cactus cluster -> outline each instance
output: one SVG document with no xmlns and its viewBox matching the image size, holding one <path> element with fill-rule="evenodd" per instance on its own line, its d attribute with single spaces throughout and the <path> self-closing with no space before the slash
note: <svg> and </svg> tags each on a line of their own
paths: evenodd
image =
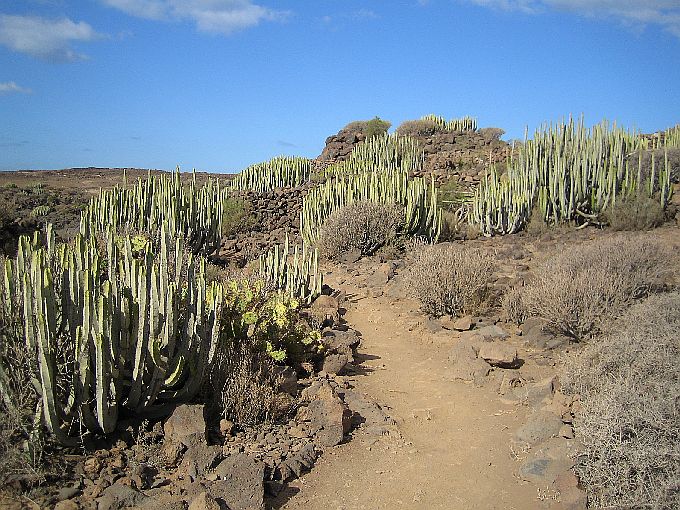
<svg viewBox="0 0 680 510">
<path fill-rule="evenodd" d="M 300 220 L 300 230 L 305 241 L 312 244 L 318 240 L 322 224 L 331 213 L 345 206 L 358 201 L 367 201 L 398 204 L 404 207 L 404 223 L 399 233 L 406 235 L 421 235 L 433 239 L 438 237 L 441 226 L 441 213 L 437 205 L 437 192 L 433 178 L 428 182 L 422 178 L 409 179 L 408 172 L 400 169 L 391 171 L 365 172 L 354 175 L 341 175 L 324 183 L 311 191 L 304 197 Z"/>
<path fill-rule="evenodd" d="M 77 235 L 71 245 L 56 245 L 52 228 L 48 226 L 46 243 L 41 243 L 37 235 L 31 240 L 25 236 L 20 239 L 16 260 L 6 260 L 3 269 L 2 301 L 6 307 L 14 307 L 24 320 L 26 349 L 37 356 L 37 378 L 42 404 L 40 413 L 50 432 L 64 445 L 77 445 L 83 432 L 108 433 L 114 430 L 120 411 L 125 409 L 136 414 L 153 411 L 166 404 L 189 401 L 198 391 L 204 369 L 211 360 L 219 337 L 223 290 L 219 283 L 207 284 L 204 258 L 185 253 L 181 237 L 171 246 L 166 229 L 161 225 L 160 252 L 154 257 L 148 252 L 134 254 L 130 237 L 119 238 L 109 229 L 104 236 L 104 249 L 94 236 Z"/>
<path fill-rule="evenodd" d="M 303 243 L 301 249 L 298 245 L 294 246 L 292 252 L 288 237 L 286 236 L 285 244 L 281 246 L 277 245 L 267 253 L 260 256 L 259 261 L 259 271 L 263 278 L 291 299 L 301 299 L 310 304 L 316 297 L 320 295 L 323 282 L 318 263 L 318 250 L 309 248 Z"/>
<path fill-rule="evenodd" d="M 610 125 L 605 121 L 589 129 L 585 127 L 582 117 L 577 123 L 571 118 L 568 122 L 543 127 L 537 130 L 533 140 L 526 140 L 518 155 L 508 162 L 506 172 L 501 175 L 494 167 L 476 190 L 471 213 L 473 221 L 485 235 L 517 233 L 527 222 L 535 206 L 546 222 L 554 224 L 571 222 L 582 223 L 594 220 L 620 196 L 625 196 L 642 191 L 659 196 L 662 205 L 666 206 L 672 192 L 668 160 L 655 162 L 653 158 L 650 175 L 643 175 L 641 161 L 635 166 L 628 161 L 627 156 L 646 147 L 646 141 L 638 134 Z"/>
<path fill-rule="evenodd" d="M 447 121 L 444 117 L 433 114 L 422 116 L 421 120 L 432 122 L 436 127 L 439 132 L 449 132 L 472 131 L 477 131 L 477 119 L 472 117 L 467 116 L 460 118 L 455 118 Z"/>
<path fill-rule="evenodd" d="M 149 176 L 144 180 L 140 179 L 132 187 L 118 186 L 109 190 L 101 190 L 99 195 L 93 198 L 81 215 L 80 232 L 86 237 L 95 232 L 103 232 L 110 227 L 117 231 L 136 231 L 149 232 L 155 239 L 163 226 L 172 237 L 183 237 L 194 252 L 209 254 L 218 249 L 221 238 L 223 204 L 228 197 L 226 189 L 220 190 L 219 182 L 211 179 L 201 186 L 197 185 L 195 177 L 186 186 L 181 182 L 179 168 L 170 176 Z"/>
<path fill-rule="evenodd" d="M 50 207 L 47 205 L 39 205 L 32 209 L 31 214 L 31 216 L 36 217 L 36 218 L 46 216 L 50 211 Z"/>
<path fill-rule="evenodd" d="M 372 172 L 402 170 L 412 175 L 421 171 L 424 163 L 424 152 L 416 140 L 410 137 L 387 133 L 369 139 L 355 146 L 347 159 L 330 165 L 322 171 L 323 176 L 328 177 L 351 174 L 357 174 L 368 171 Z"/>
<path fill-rule="evenodd" d="M 265 162 L 249 166 L 238 174 L 229 184 L 233 189 L 244 190 L 251 190 L 259 192 L 266 192 L 276 188 L 289 187 L 296 187 L 304 184 L 309 181 L 313 168 L 312 160 L 300 157 L 279 156 Z"/>
<path fill-rule="evenodd" d="M 680 124 L 677 125 L 666 130 L 655 134 L 652 142 L 653 148 L 680 148 Z"/>
</svg>

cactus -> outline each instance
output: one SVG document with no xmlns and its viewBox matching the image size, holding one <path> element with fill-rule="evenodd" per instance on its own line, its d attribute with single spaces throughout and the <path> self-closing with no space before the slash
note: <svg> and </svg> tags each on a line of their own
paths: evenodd
<svg viewBox="0 0 680 510">
<path fill-rule="evenodd" d="M 32 209 L 31 214 L 31 216 L 36 217 L 42 217 L 47 215 L 50 211 L 50 207 L 46 205 L 39 205 Z"/>
<path fill-rule="evenodd" d="M 171 245 L 167 231 L 161 225 L 161 253 L 155 257 L 148 253 L 135 257 L 130 239 L 118 244 L 112 230 L 107 230 L 105 254 L 100 253 L 97 238 L 77 235 L 72 245 L 55 245 L 53 231 L 49 227 L 46 245 L 24 236 L 20 239 L 17 259 L 6 262 L 3 273 L 3 304 L 20 303 L 25 329 L 26 349 L 36 354 L 43 416 L 47 429 L 64 445 L 78 444 L 82 430 L 106 434 L 114 430 L 121 409 L 136 413 L 149 412 L 170 403 L 189 401 L 198 391 L 205 368 L 211 360 L 220 334 L 223 291 L 218 283 L 206 284 L 204 259 L 184 253 L 181 238 Z M 64 362 L 74 368 L 67 373 L 59 371 Z M 181 272 L 187 275 L 186 281 L 180 278 Z"/>
<path fill-rule="evenodd" d="M 421 235 L 433 239 L 438 237 L 441 226 L 441 213 L 437 205 L 437 192 L 433 177 L 429 183 L 423 178 L 409 179 L 407 172 L 400 170 L 377 172 L 366 172 L 355 175 L 342 175 L 323 184 L 312 190 L 304 197 L 300 221 L 300 230 L 306 243 L 312 244 L 318 240 L 322 224 L 331 213 L 344 206 L 362 200 L 384 203 L 394 203 L 404 206 L 405 220 L 400 231 L 402 235 Z"/>
<path fill-rule="evenodd" d="M 308 248 L 304 242 L 301 249 L 296 245 L 291 253 L 289 239 L 286 235 L 285 245 L 281 246 L 276 246 L 267 253 L 260 256 L 259 261 L 259 271 L 265 280 L 272 283 L 276 289 L 280 290 L 291 299 L 303 299 L 308 304 L 321 294 L 322 283 L 322 275 L 319 269 L 318 258 L 318 250 Z"/>
<path fill-rule="evenodd" d="M 209 180 L 202 186 L 197 186 L 195 176 L 186 187 L 180 180 L 179 169 L 170 176 L 150 176 L 145 180 L 140 179 L 133 187 L 118 187 L 108 190 L 102 190 L 99 195 L 93 198 L 81 215 L 80 231 L 85 237 L 96 232 L 103 232 L 110 227 L 117 231 L 136 231 L 147 232 L 157 239 L 162 225 L 166 230 L 172 237 L 182 236 L 194 253 L 210 254 L 219 248 L 221 237 L 223 202 L 229 197 L 226 189 L 220 190 L 219 181 Z"/>
<path fill-rule="evenodd" d="M 443 132 L 477 131 L 477 119 L 467 116 L 456 119 L 455 118 L 448 121 L 443 117 L 433 114 L 429 114 L 421 118 L 421 120 L 429 121 L 434 123 L 438 131 Z"/>
<path fill-rule="evenodd" d="M 357 145 L 353 149 L 348 159 L 332 164 L 319 173 L 324 177 L 331 177 L 343 175 L 352 175 L 367 172 L 374 172 L 402 170 L 412 175 L 422 171 L 424 160 L 424 153 L 415 139 L 405 136 L 401 137 L 393 134 L 384 134 L 372 138 Z"/>
<path fill-rule="evenodd" d="M 646 148 L 647 143 L 640 135 L 609 125 L 606 121 L 587 130 L 582 119 L 576 124 L 573 119 L 555 126 L 544 126 L 535 132 L 534 140 L 526 140 L 517 157 L 510 160 L 505 174 L 501 176 L 493 167 L 486 179 L 481 182 L 475 193 L 472 210 L 472 220 L 485 235 L 516 233 L 527 223 L 534 205 L 547 223 L 586 223 L 594 220 L 620 196 L 625 196 L 646 189 L 650 196 L 658 193 L 663 207 L 667 204 L 672 192 L 667 156 L 657 170 L 654 160 L 651 174 L 645 178 L 641 175 L 641 161 L 635 170 L 626 159 L 628 155 Z"/>
<path fill-rule="evenodd" d="M 268 161 L 250 166 L 238 174 L 230 183 L 231 188 L 239 190 L 251 190 L 261 192 L 270 191 L 275 188 L 290 187 L 296 187 L 304 184 L 309 181 L 313 167 L 312 161 L 307 158 L 279 156 Z"/>
</svg>

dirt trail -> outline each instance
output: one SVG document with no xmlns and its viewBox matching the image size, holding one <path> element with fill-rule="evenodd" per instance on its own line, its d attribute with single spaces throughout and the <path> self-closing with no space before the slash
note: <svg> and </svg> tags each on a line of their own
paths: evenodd
<svg viewBox="0 0 680 510">
<path fill-rule="evenodd" d="M 424 509 L 520 509 L 547 508 L 549 503 L 539 498 L 537 487 L 516 477 L 517 463 L 511 456 L 510 438 L 529 413 L 526 407 L 501 402 L 493 382 L 481 387 L 452 380 L 446 355 L 457 338 L 450 332 L 433 334 L 417 324 L 416 303 L 384 297 L 365 297 L 365 292 L 357 291 L 345 320 L 363 335 L 360 349 L 366 374 L 350 377 L 351 384 L 380 403 L 397 423 L 398 433 L 378 438 L 358 431 L 350 442 L 325 453 L 311 472 L 294 482 L 275 502 L 273 508 L 314 510 L 419 508 Z"/>
</svg>

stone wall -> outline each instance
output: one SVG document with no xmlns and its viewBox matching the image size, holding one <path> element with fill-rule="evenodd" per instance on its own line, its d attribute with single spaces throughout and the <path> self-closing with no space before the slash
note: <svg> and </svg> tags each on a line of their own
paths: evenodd
<svg viewBox="0 0 680 510">
<path fill-rule="evenodd" d="M 275 245 L 284 243 L 287 233 L 291 243 L 300 242 L 299 227 L 299 218 L 302 205 L 302 199 L 309 189 L 310 185 L 301 187 L 276 189 L 269 192 L 260 193 L 253 191 L 240 191 L 235 195 L 247 202 L 249 209 L 249 217 L 244 227 L 222 241 L 221 247 L 216 257 L 220 262 L 241 267 L 249 261 L 257 258 Z"/>
</svg>

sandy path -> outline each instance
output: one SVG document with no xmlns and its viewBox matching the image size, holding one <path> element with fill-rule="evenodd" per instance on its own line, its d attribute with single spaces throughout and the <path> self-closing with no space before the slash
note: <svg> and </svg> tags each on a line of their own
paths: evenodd
<svg viewBox="0 0 680 510">
<path fill-rule="evenodd" d="M 400 301 L 393 303 L 387 297 L 351 299 L 355 302 L 344 318 L 363 335 L 360 350 L 366 360 L 361 364 L 369 373 L 351 378 L 351 384 L 384 406 L 396 421 L 401 437 L 375 437 L 358 431 L 350 442 L 325 453 L 311 472 L 294 482 L 275 502 L 274 508 L 314 510 L 402 508 L 435 509 L 522 509 L 543 508 L 548 503 L 538 500 L 536 487 L 515 477 L 517 463 L 511 456 L 509 441 L 512 434 L 526 416 L 527 408 L 500 402 L 493 383 L 481 388 L 452 380 L 447 369 L 447 353 L 455 338 L 450 334 L 431 334 L 417 327 L 411 333 L 415 319 L 409 312 L 416 304 Z"/>
</svg>

